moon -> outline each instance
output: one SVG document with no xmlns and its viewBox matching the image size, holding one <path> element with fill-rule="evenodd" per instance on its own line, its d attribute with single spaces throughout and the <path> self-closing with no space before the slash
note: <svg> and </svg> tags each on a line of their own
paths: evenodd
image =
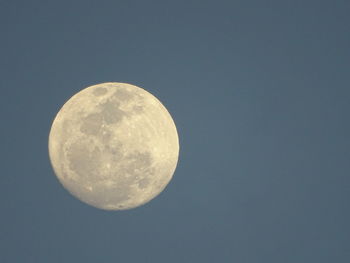
<svg viewBox="0 0 350 263">
<path fill-rule="evenodd" d="M 53 121 L 49 136 L 48 148 L 50 160 L 54 171 L 61 184 L 74 196 L 84 202 L 97 208 L 108 210 L 123 210 L 138 207 L 148 202 L 161 193 L 170 181 L 176 168 L 179 152 L 179 142 L 177 130 L 174 121 L 167 110 L 157 98 L 145 90 L 131 84 L 110 82 L 99 84 L 85 88 L 70 98 L 61 108 Z"/>
</svg>

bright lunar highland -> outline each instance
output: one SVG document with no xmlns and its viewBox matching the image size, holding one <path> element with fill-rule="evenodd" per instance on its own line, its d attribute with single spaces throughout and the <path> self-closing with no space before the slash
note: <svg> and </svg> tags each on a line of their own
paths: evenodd
<svg viewBox="0 0 350 263">
<path fill-rule="evenodd" d="M 69 192 L 82 201 L 95 207 L 108 210 L 123 210 L 137 207 L 149 201 L 158 195 L 164 189 L 171 179 L 177 165 L 179 150 L 179 142 L 176 127 L 170 114 L 158 99 L 143 89 L 126 83 L 103 83 L 83 89 L 68 100 L 59 111 L 53 122 L 49 136 L 49 154 L 52 166 L 57 177 L 62 184 Z"/>
</svg>

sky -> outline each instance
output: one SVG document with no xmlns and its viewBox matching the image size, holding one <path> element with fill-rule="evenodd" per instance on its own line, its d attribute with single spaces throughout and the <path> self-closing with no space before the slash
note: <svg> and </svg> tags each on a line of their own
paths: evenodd
<svg viewBox="0 0 350 263">
<path fill-rule="evenodd" d="M 350 262 L 350 214 L 349 210 L 350 170 L 350 122 L 350 64 L 349 1 L 299 1 L 269 0 L 203 1 L 117 1 L 35 1 L 1 0 L 0 5 L 0 91 L 1 143 L 0 152 L 2 171 L 0 178 L 0 262 L 51 262 L 136 262 L 165 263 L 192 262 L 286 263 L 305 262 L 309 263 Z M 124 82 L 140 86 L 153 94 L 167 107 L 177 126 L 180 142 L 179 162 L 173 178 L 165 190 L 155 199 L 143 206 L 131 210 L 111 212 L 97 209 L 81 202 L 68 193 L 57 180 L 50 165 L 48 154 L 48 136 L 53 119 L 65 101 L 83 88 L 102 82 Z"/>
</svg>

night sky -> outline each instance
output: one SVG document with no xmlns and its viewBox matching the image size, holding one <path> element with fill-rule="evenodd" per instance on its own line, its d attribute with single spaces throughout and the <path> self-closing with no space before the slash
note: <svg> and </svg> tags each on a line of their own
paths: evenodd
<svg viewBox="0 0 350 263">
<path fill-rule="evenodd" d="M 267 1 L 253 0 L 223 1 L 82 1 L 35 1 L 1 0 L 0 5 L 0 98 L 1 135 L 0 216 L 0 263 L 77 262 L 89 263 L 104 262 L 197 263 L 229 262 L 246 263 L 309 263 L 350 262 L 350 149 L 350 30 L 350 2 L 338 0 L 328 1 Z M 113 212 L 96 209 L 76 199 L 63 188 L 54 175 L 48 156 L 48 136 L 53 119 L 60 108 L 70 97 L 85 87 L 104 82 L 124 82 L 140 86 L 155 95 L 168 109 L 177 125 L 180 141 L 180 158 L 174 177 L 165 190 L 148 204 L 131 210 Z"/>
</svg>

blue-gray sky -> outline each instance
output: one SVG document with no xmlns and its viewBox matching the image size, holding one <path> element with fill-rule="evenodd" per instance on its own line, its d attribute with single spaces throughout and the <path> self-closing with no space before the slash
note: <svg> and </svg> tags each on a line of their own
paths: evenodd
<svg viewBox="0 0 350 263">
<path fill-rule="evenodd" d="M 243 263 L 350 262 L 349 163 L 350 62 L 349 1 L 260 1 L 256 0 L 217 1 L 17 1 L 0 1 L 0 21 L 1 153 L 2 172 L 0 178 L 0 262 L 58 262 L 168 262 L 238 262 Z M 94 84 L 111 81 L 125 82 L 140 86 L 158 97 L 170 111 L 178 127 L 181 149 L 179 162 L 174 178 L 162 194 L 146 205 L 133 210 L 118 212 L 108 212 L 91 207 L 75 199 L 59 184 L 50 166 L 47 148 L 48 134 L 54 116 L 65 101 L 79 90 Z"/>
</svg>

